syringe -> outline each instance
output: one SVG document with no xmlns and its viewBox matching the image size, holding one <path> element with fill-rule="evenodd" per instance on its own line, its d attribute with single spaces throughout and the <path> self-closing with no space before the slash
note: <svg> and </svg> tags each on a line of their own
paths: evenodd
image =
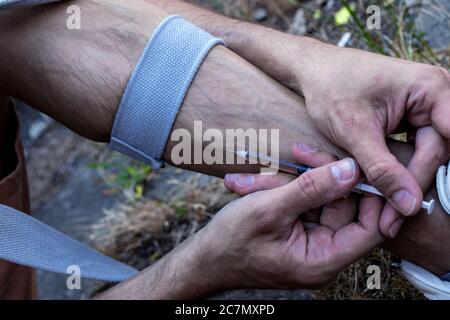
<svg viewBox="0 0 450 320">
<path fill-rule="evenodd" d="M 279 171 L 293 175 L 298 176 L 313 168 L 308 166 L 292 163 L 288 161 L 284 160 L 275 160 L 271 158 L 257 153 L 252 151 L 234 151 L 228 150 L 226 151 L 234 153 L 239 157 L 244 159 L 247 161 L 253 161 L 267 167 L 273 167 L 278 169 Z M 384 195 L 373 186 L 366 184 L 362 182 L 358 182 L 351 192 L 360 193 L 368 193 L 384 197 Z M 421 206 L 428 214 L 432 214 L 434 210 L 435 206 L 435 201 L 433 198 L 430 202 L 423 201 Z"/>
</svg>

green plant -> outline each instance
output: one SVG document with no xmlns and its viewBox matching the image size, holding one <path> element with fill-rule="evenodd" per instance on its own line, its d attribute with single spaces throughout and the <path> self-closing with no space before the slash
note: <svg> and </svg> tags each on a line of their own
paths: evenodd
<svg viewBox="0 0 450 320">
<path fill-rule="evenodd" d="M 185 218 L 188 212 L 187 204 L 186 201 L 182 200 L 176 200 L 171 203 L 170 202 L 170 207 L 174 209 L 176 214 L 176 217 L 179 219 Z"/>
<path fill-rule="evenodd" d="M 110 157 L 102 161 L 96 163 L 92 163 L 88 165 L 89 168 L 94 169 L 102 176 L 104 180 L 109 186 L 112 192 L 122 192 L 129 201 L 135 201 L 141 199 L 143 196 L 145 183 L 152 171 L 150 166 L 137 161 L 126 158 L 114 152 Z"/>
<path fill-rule="evenodd" d="M 385 1 L 379 0 L 369 2 L 379 6 L 383 21 L 381 30 L 369 30 L 366 25 L 366 9 L 369 4 L 362 0 L 357 6 L 347 0 L 340 0 L 341 5 L 348 10 L 352 18 L 350 23 L 344 27 L 356 34 L 365 46 L 369 49 L 378 53 L 408 60 L 421 62 L 438 65 L 443 64 L 439 56 L 430 46 L 424 38 L 424 33 L 417 30 L 411 10 L 419 8 L 416 6 L 407 5 L 406 0 L 399 0 L 387 5 Z"/>
</svg>

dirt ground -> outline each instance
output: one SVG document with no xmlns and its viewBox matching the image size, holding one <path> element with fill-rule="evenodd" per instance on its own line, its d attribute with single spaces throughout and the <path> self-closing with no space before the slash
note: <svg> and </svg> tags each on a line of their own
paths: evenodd
<svg viewBox="0 0 450 320">
<path fill-rule="evenodd" d="M 153 263 L 205 224 L 218 210 L 235 197 L 227 192 L 219 179 L 169 167 L 157 173 L 142 165 L 109 151 L 106 146 L 87 141 L 19 102 L 20 114 L 28 164 L 33 212 L 37 218 L 65 233 L 118 259 L 141 269 Z M 330 0 L 297 1 L 293 0 L 264 1 L 248 0 L 205 0 L 201 2 L 225 14 L 260 23 L 299 35 L 310 35 L 334 43 L 341 41 L 345 33 L 351 33 L 346 45 L 370 50 L 370 43 L 361 38 L 351 21 L 341 26 L 336 26 L 335 15 L 342 7 L 342 2 Z M 409 285 L 400 273 L 397 259 L 381 249 L 377 249 L 341 273 L 335 283 L 327 289 L 314 292 L 302 290 L 287 291 L 279 290 L 244 290 L 227 292 L 212 298 L 226 299 L 422 299 L 422 295 Z M 448 61 L 449 21 L 450 3 L 444 0 L 436 2 L 447 9 L 437 11 L 441 20 L 420 10 L 415 12 L 412 21 L 424 31 L 424 41 L 437 51 L 446 53 L 445 57 L 439 56 L 440 61 Z M 82 290 L 71 291 L 66 289 L 64 276 L 43 272 L 38 272 L 38 285 L 40 297 L 44 299 L 86 299 L 105 288 L 105 284 L 93 281 L 82 280 Z M 377 264 L 382 270 L 382 290 L 366 290 L 367 266 Z M 423 4 L 429 13 L 436 6 L 435 1 L 427 1 Z M 358 0 L 358 6 L 367 2 Z M 397 31 L 389 29 L 386 34 Z"/>
</svg>

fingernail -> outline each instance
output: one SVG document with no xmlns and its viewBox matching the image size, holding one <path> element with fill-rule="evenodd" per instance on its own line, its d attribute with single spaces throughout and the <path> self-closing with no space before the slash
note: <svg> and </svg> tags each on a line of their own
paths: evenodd
<svg viewBox="0 0 450 320">
<path fill-rule="evenodd" d="M 391 226 L 389 230 L 389 235 L 390 233 L 391 238 L 395 238 L 399 232 L 404 221 L 403 219 L 398 219 L 400 220 L 395 221 L 392 226 Z"/>
<path fill-rule="evenodd" d="M 233 183 L 242 175 L 238 174 L 227 174 L 224 179 L 229 185 L 235 184 Z"/>
<path fill-rule="evenodd" d="M 254 182 L 254 177 L 252 176 L 242 176 L 235 180 L 235 184 L 240 188 L 246 188 L 252 186 Z"/>
<path fill-rule="evenodd" d="M 416 205 L 417 200 L 411 193 L 406 190 L 400 190 L 393 194 L 393 195 L 391 199 L 392 204 L 396 207 L 396 209 L 406 215 L 411 215 Z"/>
<path fill-rule="evenodd" d="M 300 143 L 298 143 L 297 146 L 300 152 L 308 153 L 317 152 L 318 150 L 317 148 L 310 146 L 306 144 Z"/>
<path fill-rule="evenodd" d="M 354 178 L 355 176 L 356 167 L 355 162 L 353 159 L 347 158 L 336 163 L 331 166 L 331 170 L 333 175 L 336 179 L 337 181 L 342 182 L 350 180 Z"/>
</svg>

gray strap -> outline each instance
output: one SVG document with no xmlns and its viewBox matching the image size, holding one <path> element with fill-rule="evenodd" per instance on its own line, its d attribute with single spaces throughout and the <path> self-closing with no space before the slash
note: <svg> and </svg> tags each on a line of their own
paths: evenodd
<svg viewBox="0 0 450 320">
<path fill-rule="evenodd" d="M 30 216 L 4 205 L 0 205 L 0 259 L 6 260 L 15 263 L 28 266 L 39 269 L 58 273 L 67 274 L 68 267 L 74 265 L 79 267 L 81 272 L 81 277 L 114 282 L 120 282 L 136 275 L 138 271 L 128 266 L 103 255 L 93 250 L 35 219 Z"/>
<path fill-rule="evenodd" d="M 447 274 L 441 277 L 441 280 L 445 281 L 450 282 L 450 273 Z"/>
<path fill-rule="evenodd" d="M 0 10 L 4 9 L 8 9 L 16 7 L 32 6 L 37 5 L 53 2 L 59 1 L 61 0 L 0 0 Z"/>
<path fill-rule="evenodd" d="M 110 146 L 112 149 L 149 164 L 155 169 L 160 168 L 163 163 L 161 159 L 172 128 L 180 107 L 197 72 L 205 58 L 212 48 L 224 42 L 178 16 L 169 16 L 156 29 L 146 47 L 128 83 L 124 94 L 121 100 L 112 131 Z"/>
</svg>

